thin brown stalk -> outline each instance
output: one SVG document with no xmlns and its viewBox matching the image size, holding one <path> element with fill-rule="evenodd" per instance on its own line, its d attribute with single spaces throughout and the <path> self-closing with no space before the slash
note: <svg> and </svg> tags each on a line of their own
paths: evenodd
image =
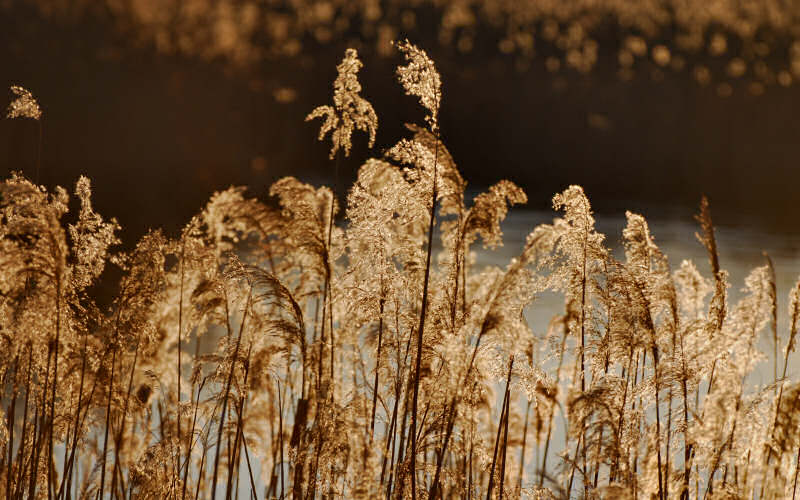
<svg viewBox="0 0 800 500">
<path fill-rule="evenodd" d="M 208 446 L 207 445 L 208 434 L 206 433 L 204 440 L 201 456 L 201 459 L 198 471 L 199 471 L 197 484 L 195 492 L 194 500 L 198 500 L 200 491 L 203 486 L 203 482 L 206 476 L 205 469 L 205 460 L 207 453 Z"/>
<path fill-rule="evenodd" d="M 341 160 L 341 153 L 337 152 L 335 164 L 334 185 L 332 190 L 328 231 L 327 235 L 326 258 L 326 282 L 328 298 L 328 312 L 330 324 L 330 330 L 329 334 L 331 346 L 330 351 L 330 385 L 329 389 L 332 400 L 334 395 L 334 357 L 335 345 L 334 332 L 333 309 L 333 291 L 331 282 L 333 275 L 333 263 L 331 259 L 331 241 L 334 222 L 334 207 Z"/>
<path fill-rule="evenodd" d="M 634 348 L 633 342 L 632 344 L 631 342 L 628 359 L 627 366 L 623 367 L 621 377 L 625 379 L 622 399 L 620 407 L 618 423 L 615 430 L 617 443 L 621 442 L 621 436 L 622 432 L 628 393 L 628 388 L 630 384 L 630 377 L 633 360 Z M 614 462 L 609 475 L 609 485 L 616 480 L 619 467 L 620 453 L 615 453 Z M 638 361 L 638 353 L 637 355 L 637 363 Z"/>
<path fill-rule="evenodd" d="M 248 450 L 246 436 L 242 435 L 242 444 L 245 452 L 245 456 L 247 465 L 251 489 L 251 494 L 255 496 L 256 489 L 255 482 Z M 238 489 L 237 491 L 237 499 L 238 497 Z"/>
<path fill-rule="evenodd" d="M 669 461 L 671 453 L 669 452 L 672 441 L 672 388 L 670 386 L 667 406 L 667 441 L 664 471 L 664 498 L 669 498 L 669 478 L 671 470 Z"/>
<path fill-rule="evenodd" d="M 22 492 L 23 470 L 23 465 L 27 441 L 27 430 L 29 406 L 29 398 L 31 390 L 30 384 L 32 368 L 32 345 L 29 341 L 28 346 L 28 367 L 26 373 L 26 380 L 25 384 L 26 392 L 23 408 L 23 416 L 20 440 L 20 445 L 17 454 L 17 461 L 18 473 L 13 498 L 16 498 L 18 494 Z"/>
<path fill-rule="evenodd" d="M 370 428 L 370 442 L 374 437 L 374 430 L 376 409 L 378 392 L 379 374 L 383 333 L 383 316 L 385 300 L 382 295 L 379 304 L 379 320 L 378 343 L 376 351 L 376 362 L 373 386 L 373 391 Z"/>
<path fill-rule="evenodd" d="M 793 487 L 792 500 L 795 500 L 797 488 L 798 477 L 798 473 L 800 470 L 800 446 L 798 448 L 797 456 L 795 462 L 795 469 Z"/>
<path fill-rule="evenodd" d="M 580 320 L 581 342 L 581 369 L 580 373 L 581 379 L 581 393 L 585 393 L 586 387 L 585 362 L 585 351 L 586 347 L 585 342 L 586 304 L 587 280 L 587 262 L 588 240 L 589 229 L 588 222 L 584 229 L 584 233 L 582 262 Z M 588 497 L 588 485 L 586 479 L 586 446 L 585 429 L 582 429 L 582 439 L 583 443 L 582 454 L 582 459 L 584 491 L 584 497 Z M 573 465 L 573 474 L 574 472 L 574 463 Z"/>
<path fill-rule="evenodd" d="M 660 410 L 659 394 L 660 390 L 659 361 L 659 348 L 657 342 L 657 335 L 654 322 L 650 310 L 650 304 L 644 290 L 644 285 L 637 283 L 637 287 L 644 309 L 644 316 L 647 329 L 650 333 L 651 337 L 651 347 L 653 359 L 653 370 L 655 398 L 656 422 L 656 443 L 657 451 L 658 483 L 659 487 L 658 494 L 659 499 L 664 499 L 664 488 L 661 447 L 661 433 Z M 644 362 L 643 364 L 643 378 L 644 376 Z"/>
<path fill-rule="evenodd" d="M 504 426 L 503 437 L 502 455 L 500 471 L 500 480 L 498 496 L 500 500 L 504 500 L 504 488 L 505 480 L 506 462 L 508 443 L 508 434 L 510 415 L 510 391 L 509 396 L 506 401 Z"/>
<path fill-rule="evenodd" d="M 660 389 L 658 369 L 658 357 L 659 359 L 658 348 L 654 341 L 652 348 L 653 350 L 653 362 L 654 366 L 655 390 L 656 424 L 656 435 L 657 457 L 658 473 L 659 493 L 659 498 L 665 498 L 665 491 L 662 476 L 663 475 L 661 449 L 661 433 L 660 412 L 659 393 Z"/>
<path fill-rule="evenodd" d="M 548 429 L 542 459 L 542 464 L 539 476 L 539 487 L 542 488 L 546 474 L 547 466 L 547 460 L 552 434 L 553 420 L 556 402 L 555 399 L 550 402 L 547 421 Z M 555 387 L 557 387 L 560 382 L 561 372 L 563 364 L 565 350 L 568 333 L 568 329 L 566 323 L 564 323 L 562 342 L 559 352 L 559 360 L 556 371 Z"/>
<path fill-rule="evenodd" d="M 281 497 L 282 499 L 285 493 L 284 475 L 283 471 L 284 463 L 284 457 L 283 450 L 284 452 L 283 431 L 283 408 L 281 396 L 280 380 L 276 377 L 277 392 L 279 409 L 279 428 L 278 432 L 279 442 L 279 459 L 280 457 L 279 465 L 280 471 Z"/>
<path fill-rule="evenodd" d="M 181 403 L 182 341 L 183 327 L 182 329 L 183 309 L 183 297 L 185 274 L 185 257 L 186 235 L 184 234 L 181 239 L 180 272 L 179 302 L 178 315 L 177 350 L 177 368 L 176 372 L 177 378 L 177 405 L 178 409 L 176 417 L 176 425 L 178 448 L 178 462 L 180 465 L 182 452 L 181 449 L 182 445 L 181 434 L 181 411 L 180 407 Z"/>
<path fill-rule="evenodd" d="M 402 438 L 404 431 L 404 424 L 407 410 L 408 394 L 407 390 L 404 395 L 402 390 L 405 377 L 404 371 L 404 367 L 407 366 L 408 357 L 410 353 L 411 340 L 413 336 L 413 332 L 407 337 L 404 357 L 401 364 L 398 353 L 398 366 L 395 383 L 395 400 L 393 414 L 394 424 L 391 431 L 391 444 L 387 435 L 387 447 L 391 451 L 389 465 L 389 474 L 386 493 L 387 499 L 391 498 L 392 487 L 392 483 L 395 465 L 395 459 L 398 421 L 401 427 L 400 433 L 401 437 L 400 446 L 401 450 L 403 446 Z M 401 421 L 397 418 L 399 415 L 398 411 L 401 395 L 403 396 L 404 406 L 403 420 Z M 400 332 L 397 318 L 396 316 L 396 331 Z M 383 484 L 383 469 L 381 475 L 381 484 Z M 384 458 L 384 468 L 386 464 L 386 455 Z"/>
<path fill-rule="evenodd" d="M 521 492 L 522 486 L 523 476 L 525 461 L 525 457 L 527 437 L 528 430 L 529 416 L 531 404 L 532 402 L 528 401 L 526 407 L 521 448 L 520 455 L 520 461 L 518 475 L 518 481 L 517 490 Z"/>
<path fill-rule="evenodd" d="M 472 498 L 473 482 L 473 466 L 474 444 L 473 433 L 474 435 L 474 425 L 471 421 L 470 428 L 470 443 L 468 459 L 468 480 L 467 497 L 471 499 Z"/>
<path fill-rule="evenodd" d="M 191 456 L 194 445 L 193 438 L 195 430 L 200 399 L 200 395 L 207 379 L 205 376 L 198 387 L 196 401 L 192 401 L 194 408 L 193 413 L 192 426 L 188 438 L 188 444 L 185 461 L 182 485 L 181 500 L 185 498 L 188 480 L 188 473 L 191 463 Z"/>
<path fill-rule="evenodd" d="M 435 212 L 437 196 L 437 168 L 439 145 L 439 133 L 437 128 L 435 146 L 433 176 L 433 181 L 427 240 L 426 263 L 424 274 L 423 289 L 420 314 L 420 320 L 417 334 L 415 371 L 414 372 L 413 397 L 411 419 L 411 451 L 410 460 L 411 478 L 412 500 L 416 500 L 416 464 L 417 442 L 416 438 L 417 418 L 418 397 L 425 322 L 428 303 L 428 291 L 433 241 L 433 231 L 435 223 Z"/>
<path fill-rule="evenodd" d="M 61 287 L 62 289 L 60 269 L 56 274 L 56 330 L 54 342 L 54 360 L 53 381 L 51 389 L 51 393 L 49 413 L 48 448 L 48 498 L 52 500 L 52 495 L 50 492 L 50 485 L 54 484 L 54 474 L 55 466 L 53 460 L 53 449 L 54 445 L 53 440 L 56 391 L 58 382 L 58 361 L 60 340 L 61 328 Z"/>
<path fill-rule="evenodd" d="M 137 335 L 137 340 L 134 352 L 134 357 L 130 372 L 129 382 L 123 406 L 123 410 L 121 416 L 120 428 L 115 438 L 115 462 L 114 468 L 116 471 L 119 467 L 120 457 L 120 452 L 124 445 L 123 441 L 125 430 L 126 418 L 128 414 L 129 403 L 133 385 L 133 381 L 139 354 L 141 335 Z M 111 492 L 115 491 L 115 487 L 117 482 L 117 474 L 112 474 Z M 179 408 L 178 413 L 181 413 Z"/>
<path fill-rule="evenodd" d="M 7 444 L 8 458 L 6 477 L 6 498 L 11 498 L 12 471 L 13 453 L 15 418 L 18 387 L 17 381 L 19 356 L 17 355 L 14 360 L 12 374 L 12 398 L 7 420 L 8 442 Z"/>
<path fill-rule="evenodd" d="M 397 449 L 397 458 L 395 462 L 395 467 L 394 476 L 390 475 L 389 483 L 390 492 L 393 486 L 392 482 L 393 476 L 398 483 L 395 485 L 398 496 L 403 495 L 403 481 L 405 472 L 402 466 L 405 462 L 405 458 L 404 454 L 406 450 L 406 439 L 409 438 L 407 431 L 408 429 L 407 425 L 410 407 L 412 377 L 413 373 L 408 373 L 407 388 L 404 397 L 404 403 L 403 416 L 401 420 L 400 435 L 399 445 Z"/>
<path fill-rule="evenodd" d="M 688 500 L 690 486 L 690 482 L 691 462 L 690 464 L 691 447 L 688 443 L 689 424 L 688 409 L 688 394 L 687 381 L 688 377 L 686 365 L 686 360 L 684 348 L 684 337 L 681 332 L 680 337 L 681 361 L 681 380 L 683 404 L 683 410 L 684 428 L 683 435 L 684 457 L 684 474 L 683 487 L 681 493 L 680 500 Z"/>
<path fill-rule="evenodd" d="M 398 380 L 395 384 L 395 400 L 393 406 L 392 414 L 389 428 L 386 434 L 380 480 L 380 485 L 383 486 L 384 482 L 384 476 L 389 455 L 390 445 L 391 445 L 392 456 L 395 453 L 393 449 L 396 433 L 397 416 L 401 390 L 401 385 Z"/>
<path fill-rule="evenodd" d="M 75 415 L 74 423 L 73 444 L 69 459 L 67 455 L 69 448 L 69 433 L 65 442 L 64 459 L 64 476 L 56 498 L 60 500 L 64 491 L 69 492 L 72 476 L 71 472 L 72 462 L 72 457 L 74 455 L 77 444 L 81 409 L 83 400 L 83 393 L 87 358 L 86 353 L 88 340 L 85 334 L 84 339 L 81 357 L 81 371 L 78 398 Z"/>
<path fill-rule="evenodd" d="M 105 483 L 106 459 L 108 448 L 108 435 L 110 426 L 111 404 L 113 393 L 113 381 L 115 372 L 116 360 L 116 347 L 112 346 L 112 351 L 111 370 L 109 379 L 107 403 L 104 434 L 104 442 L 102 455 L 101 459 L 102 463 L 101 476 L 101 484 L 99 494 L 99 498 L 102 499 L 103 497 Z"/>
<path fill-rule="evenodd" d="M 231 366 L 229 370 L 224 393 L 222 410 L 220 414 L 220 421 L 217 433 L 217 440 L 215 448 L 215 457 L 212 480 L 212 488 L 211 492 L 212 498 L 216 498 L 216 489 L 218 477 L 218 470 L 220 450 L 222 442 L 222 436 L 227 408 L 227 405 L 237 360 L 246 319 L 250 306 L 250 302 L 252 295 L 252 284 L 250 288 L 243 313 L 242 319 L 231 361 Z M 231 317 L 226 313 L 227 318 Z"/>
<path fill-rule="evenodd" d="M 508 373 L 506 383 L 500 418 L 498 424 L 494 449 L 490 470 L 487 491 L 486 500 L 490 500 L 494 484 L 495 470 L 497 459 L 498 449 L 502 432 L 504 428 L 504 419 L 508 419 L 508 408 L 510 393 L 510 383 L 514 361 L 514 357 L 511 356 L 509 363 Z M 502 492 L 500 497 L 502 500 Z"/>
<path fill-rule="evenodd" d="M 236 468 L 240 462 L 241 442 L 243 435 L 243 419 L 244 407 L 247 396 L 247 392 L 240 395 L 238 407 L 234 407 L 237 418 L 234 446 L 234 462 Z M 248 349 L 244 364 L 244 370 L 242 386 L 247 387 L 250 364 L 250 359 L 252 347 L 252 342 Z M 233 489 L 232 474 L 229 474 L 226 489 L 226 500 L 230 500 Z"/>
<path fill-rule="evenodd" d="M 38 429 L 34 428 L 34 436 L 33 447 L 31 454 L 33 470 L 30 475 L 29 492 L 29 498 L 35 498 L 35 494 L 37 486 L 38 470 L 40 459 L 40 455 L 43 444 L 42 442 L 48 434 L 47 407 L 47 400 L 49 381 L 50 366 L 52 355 L 52 343 L 48 343 L 48 353 L 45 371 L 45 381 L 44 390 L 41 397 L 41 403 L 37 405 L 36 413 L 37 417 L 34 419 L 38 421 Z"/>
<path fill-rule="evenodd" d="M 580 452 L 584 436 L 583 432 L 578 435 L 578 441 L 575 447 L 575 451 L 572 458 L 567 457 L 569 462 L 571 463 L 571 470 L 566 491 L 567 493 L 567 498 L 571 498 L 572 487 L 574 482 L 575 471 L 579 470 L 578 463 L 578 456 Z M 585 475 L 583 478 L 583 483 L 586 480 Z"/>
</svg>

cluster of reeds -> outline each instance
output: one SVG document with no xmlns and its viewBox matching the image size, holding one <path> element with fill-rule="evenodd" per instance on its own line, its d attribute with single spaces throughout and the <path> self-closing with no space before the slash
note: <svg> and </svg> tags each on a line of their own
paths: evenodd
<svg viewBox="0 0 800 500">
<path fill-rule="evenodd" d="M 50 192 L 15 174 L 0 183 L 0 378 L 3 423 L 0 427 L 0 499 L 134 498 L 487 498 L 789 498 L 796 492 L 800 446 L 800 385 L 786 383 L 788 355 L 794 350 L 800 312 L 800 281 L 791 292 L 788 328 L 777 324 L 775 277 L 771 263 L 751 271 L 739 303 L 729 304 L 727 274 L 720 266 L 708 203 L 701 204 L 699 239 L 709 253 L 710 279 L 687 260 L 674 269 L 653 241 L 644 217 L 627 213 L 624 260 L 614 257 L 595 228 L 589 201 L 580 187 L 572 186 L 553 198 L 561 216 L 532 230 L 519 255 L 503 267 L 477 267 L 473 248 L 479 239 L 488 250 L 503 244 L 500 225 L 510 206 L 527 201 L 522 189 L 504 180 L 468 202 L 456 163 L 440 139 L 438 113 L 442 98 L 439 75 L 425 52 L 406 41 L 397 45 L 408 61 L 397 73 L 407 93 L 418 97 L 427 114 L 425 126 L 409 125 L 410 136 L 362 166 L 348 196 L 341 224 L 334 223 L 339 207 L 332 190 L 285 177 L 270 188 L 273 204 L 247 197 L 241 187 L 217 193 L 176 239 L 151 231 L 130 252 L 118 250 L 118 224 L 93 211 L 89 181 L 81 177 L 74 191 L 81 208 L 71 224 L 65 223 L 71 196 L 61 187 Z M 376 132 L 377 114 L 360 94 L 358 53 L 349 49 L 338 69 L 333 105 L 318 108 L 308 118 L 325 117 L 320 137 L 332 133 L 332 160 L 349 154 L 352 131 Z M 755 343 L 770 324 L 776 355 L 785 332 L 783 371 L 770 386 L 753 388 L 746 379 L 763 357 Z M 536 314 L 536 295 L 548 291 L 563 294 L 564 306 L 545 332 L 533 333 L 523 313 Z M 108 309 L 98 306 L 92 287 L 109 264 L 123 270 L 116 296 Z"/>
</svg>

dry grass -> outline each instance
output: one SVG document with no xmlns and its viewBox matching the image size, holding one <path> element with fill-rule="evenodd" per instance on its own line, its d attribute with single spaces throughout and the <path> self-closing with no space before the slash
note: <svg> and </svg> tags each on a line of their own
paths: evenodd
<svg viewBox="0 0 800 500">
<path fill-rule="evenodd" d="M 527 201 L 522 189 L 504 180 L 466 204 L 465 183 L 440 137 L 438 110 L 442 102 L 439 75 L 425 52 L 406 42 L 399 44 L 409 63 L 397 71 L 402 85 L 427 109 L 426 127 L 416 126 L 382 158 L 366 160 L 349 192 L 342 225 L 333 224 L 338 207 L 332 190 L 285 177 L 270 188 L 276 205 L 246 197 L 239 187 L 217 193 L 176 239 L 151 231 L 129 252 L 117 251 L 119 225 L 93 212 L 89 180 L 81 177 L 74 191 L 80 205 L 77 223 L 64 224 L 71 197 L 62 187 L 51 192 L 16 174 L 0 183 L 0 369 L 4 422 L 0 429 L 0 498 L 238 498 L 245 493 L 254 498 L 787 498 L 795 494 L 799 451 L 800 388 L 784 382 L 798 327 L 800 282 L 791 293 L 789 328 L 777 324 L 774 268 L 769 265 L 752 270 L 739 303 L 729 304 L 727 274 L 720 266 L 708 202 L 701 203 L 699 239 L 709 253 L 710 279 L 687 260 L 674 269 L 656 245 L 642 216 L 627 214 L 624 260 L 616 260 L 597 231 L 588 199 L 580 187 L 571 186 L 552 200 L 562 216 L 532 230 L 520 255 L 503 267 L 476 268 L 472 249 L 479 239 L 491 250 L 503 243 L 500 225 L 510 206 Z M 362 130 L 374 137 L 378 117 L 359 93 L 357 53 L 348 51 L 339 69 L 332 106 L 321 107 L 309 116 L 326 118 L 320 138 L 332 132 L 332 160 L 349 154 L 352 131 Z M 787 335 L 782 376 L 766 387 L 748 390 L 747 377 L 763 357 L 754 346 L 769 324 L 776 352 Z M 564 308 L 544 335 L 533 334 L 522 311 L 546 290 L 563 294 Z M 105 311 L 96 304 L 91 288 L 109 264 L 124 271 L 113 305 Z M 440 250 L 434 251 L 434 234 L 441 237 Z"/>
</svg>

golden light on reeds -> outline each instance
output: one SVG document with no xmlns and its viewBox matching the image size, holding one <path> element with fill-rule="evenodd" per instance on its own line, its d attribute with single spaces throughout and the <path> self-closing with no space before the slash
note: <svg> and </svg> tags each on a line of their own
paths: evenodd
<svg viewBox="0 0 800 500">
<path fill-rule="evenodd" d="M 515 257 L 499 265 L 478 266 L 473 253 L 479 240 L 488 254 L 503 245 L 502 223 L 510 209 L 529 200 L 523 189 L 506 179 L 471 197 L 441 131 L 442 79 L 430 55 L 405 40 L 394 45 L 405 59 L 395 72 L 403 91 L 415 98 L 426 117 L 377 157 L 363 160 L 335 223 L 340 204 L 333 189 L 286 176 L 269 187 L 270 200 L 254 198 L 237 186 L 216 193 L 176 236 L 154 229 L 125 251 L 120 249 L 119 223 L 94 211 L 90 179 L 81 176 L 71 192 L 59 187 L 49 190 L 16 173 L 0 183 L 0 377 L 3 394 L 0 433 L 0 491 L 3 498 L 236 498 L 240 491 L 254 498 L 719 498 L 789 498 L 796 490 L 800 436 L 797 428 L 800 388 L 787 380 L 787 366 L 797 338 L 800 281 L 789 294 L 789 324 L 779 321 L 776 270 L 771 260 L 751 271 L 734 302 L 707 199 L 700 204 L 698 239 L 709 263 L 671 262 L 644 217 L 628 211 L 620 236 L 600 233 L 588 193 L 573 184 L 553 197 L 554 220 L 532 228 Z M 332 104 L 316 108 L 306 119 L 324 118 L 318 139 L 331 135 L 330 160 L 350 155 L 353 131 L 364 131 L 372 147 L 378 119 L 357 78 L 363 66 L 355 49 L 348 49 L 337 68 Z M 566 59 L 550 58 L 551 70 L 591 68 L 597 50 L 583 25 L 569 27 L 548 19 L 542 35 L 566 46 Z M 676 62 L 676 50 L 639 35 L 627 38 L 617 57 L 624 67 L 647 59 L 664 72 Z M 774 364 L 769 383 L 755 387 L 750 380 L 763 357 L 757 341 L 769 327 Z M 30 93 L 18 86 L 8 116 L 41 119 L 41 108 Z M 547 293 L 564 299 L 544 332 L 533 332 L 526 313 L 552 314 L 536 300 Z M 119 276 L 112 300 L 101 305 L 94 288 L 109 267 Z M 723 95 L 731 93 L 701 65 L 691 65 L 695 78 Z M 726 70 L 736 79 L 762 70 L 748 61 L 733 59 Z M 553 16 L 570 15 L 573 3 L 544 3 Z M 332 3 L 308 14 L 326 20 L 339 12 Z M 727 53 L 727 37 L 711 38 L 713 54 Z M 613 3 L 621 14 L 644 15 L 635 4 Z M 589 117 L 592 128 L 609 129 L 611 122 L 600 115 Z M 608 242 L 621 238 L 624 254 L 614 254 Z M 266 159 L 257 156 L 250 168 L 265 171 Z M 291 101 L 291 93 L 277 93 L 275 99 Z M 450 17 L 451 28 L 466 20 Z"/>
</svg>

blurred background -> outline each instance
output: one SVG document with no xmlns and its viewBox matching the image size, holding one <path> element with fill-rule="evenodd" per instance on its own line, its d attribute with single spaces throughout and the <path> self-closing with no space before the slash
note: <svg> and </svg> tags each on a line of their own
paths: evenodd
<svg viewBox="0 0 800 500">
<path fill-rule="evenodd" d="M 362 95 L 372 102 L 380 122 L 375 150 L 367 151 L 365 138 L 357 134 L 352 156 L 344 162 L 338 188 L 342 197 L 364 159 L 380 153 L 406 134 L 402 123 L 422 121 L 422 113 L 395 81 L 394 69 L 401 61 L 390 40 L 406 37 L 429 52 L 443 77 L 442 137 L 474 190 L 506 177 L 521 185 L 529 195 L 531 210 L 548 210 L 552 195 L 570 184 L 583 185 L 596 211 L 614 216 L 629 208 L 656 219 L 690 221 L 702 193 L 709 196 L 717 224 L 786 235 L 793 256 L 800 230 L 796 206 L 800 128 L 796 106 L 800 89 L 800 3 L 771 0 L 271 0 L 0 0 L 0 95 L 11 101 L 10 84 L 23 85 L 35 95 L 43 109 L 40 184 L 72 186 L 81 173 L 92 177 L 96 207 L 105 216 L 118 218 L 129 246 L 150 227 L 164 227 L 172 234 L 200 209 L 214 191 L 233 185 L 249 185 L 252 195 L 265 196 L 272 181 L 287 174 L 312 183 L 333 183 L 327 144 L 315 141 L 319 123 L 303 123 L 308 111 L 331 100 L 333 80 L 345 47 L 357 47 L 363 60 Z M 33 120 L 1 120 L 0 125 L 0 174 L 19 169 L 34 178 L 39 128 Z"/>
</svg>

